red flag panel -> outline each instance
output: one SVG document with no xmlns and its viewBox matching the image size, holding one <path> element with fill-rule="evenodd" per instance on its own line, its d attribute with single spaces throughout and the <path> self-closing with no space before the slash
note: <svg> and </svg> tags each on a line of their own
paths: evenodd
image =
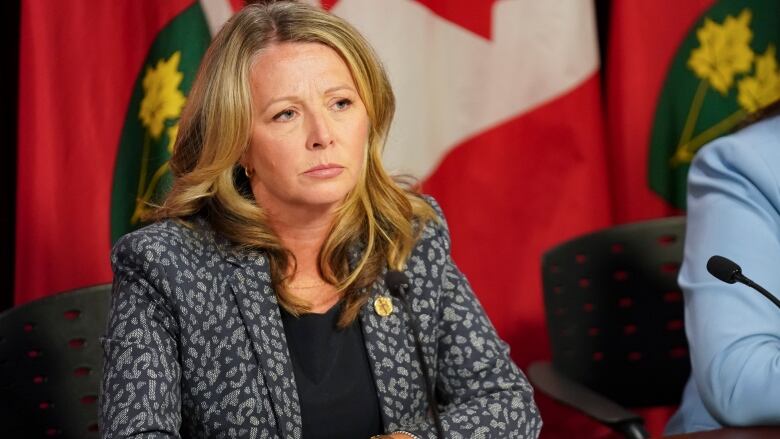
<svg viewBox="0 0 780 439">
<path fill-rule="evenodd" d="M 111 183 L 117 146 L 133 84 L 155 35 L 172 18 L 191 4 L 194 0 L 140 0 L 129 2 L 23 2 L 21 19 L 19 129 L 15 303 L 21 303 L 61 291 L 111 280 L 109 261 L 109 214 Z"/>
</svg>

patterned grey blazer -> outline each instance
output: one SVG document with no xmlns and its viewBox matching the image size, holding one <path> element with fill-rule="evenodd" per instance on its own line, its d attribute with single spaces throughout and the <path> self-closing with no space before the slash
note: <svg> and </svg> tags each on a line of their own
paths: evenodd
<svg viewBox="0 0 780 439">
<path fill-rule="evenodd" d="M 112 262 L 115 276 L 109 324 L 104 340 L 104 374 L 100 399 L 100 428 L 104 438 L 301 438 L 302 426 L 296 383 L 279 310 L 264 253 L 237 250 L 199 218 L 191 228 L 172 220 L 162 221 L 122 237 L 113 249 Z M 443 223 L 427 225 L 408 262 L 406 274 L 411 281 L 410 304 L 419 321 L 424 354 L 446 402 L 442 405 L 442 422 L 447 438 L 537 438 L 542 423 L 528 381 L 509 357 L 507 345 L 499 339 L 466 280 L 451 260 L 448 230 Z M 429 416 L 424 381 L 402 305 L 393 297 L 394 312 L 383 318 L 372 307 L 375 296 L 390 296 L 381 275 L 369 292 L 371 299 L 359 316 L 378 393 L 384 425 L 387 431 L 406 430 L 425 438 L 435 438 L 435 429 Z"/>
</svg>

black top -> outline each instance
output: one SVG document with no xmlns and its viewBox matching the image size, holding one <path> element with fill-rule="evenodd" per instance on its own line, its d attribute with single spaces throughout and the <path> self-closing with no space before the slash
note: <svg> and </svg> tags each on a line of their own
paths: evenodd
<svg viewBox="0 0 780 439">
<path fill-rule="evenodd" d="M 357 319 L 348 327 L 342 330 L 337 329 L 337 322 L 342 308 L 340 302 L 324 314 L 303 314 L 298 319 L 282 309 L 281 315 L 293 365 L 301 409 L 304 439 L 331 438 L 365 438 L 382 433 L 383 428 L 376 389 L 365 346 L 361 327 Z"/>
</svg>

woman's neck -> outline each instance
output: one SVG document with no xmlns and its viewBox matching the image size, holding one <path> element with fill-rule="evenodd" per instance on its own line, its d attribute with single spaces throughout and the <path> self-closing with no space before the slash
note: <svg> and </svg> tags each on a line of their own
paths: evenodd
<svg viewBox="0 0 780 439">
<path fill-rule="evenodd" d="M 287 287 L 290 294 L 306 301 L 309 305 L 309 312 L 318 313 L 326 312 L 338 301 L 340 294 L 335 287 L 324 280 L 319 264 L 319 254 L 331 228 L 332 220 L 321 220 L 302 223 L 281 222 L 277 220 L 271 224 L 282 243 L 295 257 L 295 272 L 287 279 Z"/>
<path fill-rule="evenodd" d="M 295 225 L 287 224 L 281 225 L 276 223 L 272 226 L 285 248 L 291 252 L 295 257 L 297 264 L 297 272 L 308 275 L 319 273 L 318 264 L 318 258 L 322 247 L 326 239 L 331 227 L 330 222 L 319 224 L 301 224 Z"/>
<path fill-rule="evenodd" d="M 297 264 L 295 276 L 291 278 L 293 282 L 297 280 L 310 283 L 321 278 L 318 261 L 321 249 L 331 229 L 335 214 L 330 210 L 323 212 L 318 212 L 314 210 L 303 211 L 269 212 L 270 224 L 284 247 L 294 255 Z"/>
</svg>

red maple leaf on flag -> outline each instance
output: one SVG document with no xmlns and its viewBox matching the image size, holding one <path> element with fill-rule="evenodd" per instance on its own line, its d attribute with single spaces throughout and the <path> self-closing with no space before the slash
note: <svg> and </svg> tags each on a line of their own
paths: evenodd
<svg viewBox="0 0 780 439">
<path fill-rule="evenodd" d="M 492 8 L 496 0 L 415 0 L 424 6 L 440 17 L 458 26 L 468 30 L 486 39 L 491 39 L 492 21 Z M 321 0 L 322 7 L 329 10 L 335 6 L 339 0 Z"/>
</svg>

